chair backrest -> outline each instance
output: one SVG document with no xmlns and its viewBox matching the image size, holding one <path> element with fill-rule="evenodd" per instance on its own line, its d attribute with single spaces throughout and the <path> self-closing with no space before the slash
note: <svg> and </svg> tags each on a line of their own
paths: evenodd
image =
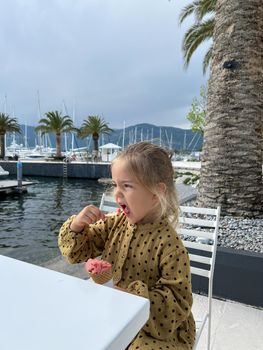
<svg viewBox="0 0 263 350">
<path fill-rule="evenodd" d="M 107 193 L 103 193 L 100 204 L 100 210 L 104 212 L 104 213 L 115 212 L 118 207 L 118 205 L 115 201 L 112 195 Z"/>
<path fill-rule="evenodd" d="M 190 261 L 191 274 L 201 276 L 208 279 L 208 310 L 204 315 L 202 320 L 196 320 L 196 329 L 197 327 L 196 339 L 194 348 L 195 350 L 206 322 L 208 319 L 207 348 L 209 350 L 210 348 L 211 326 L 212 302 L 213 284 L 213 279 L 217 246 L 217 242 L 220 214 L 220 205 L 216 209 L 185 206 L 181 206 L 180 209 L 179 223 L 180 225 L 179 232 L 186 248 L 188 249 Z"/>
<path fill-rule="evenodd" d="M 220 214 L 220 205 L 216 209 L 185 206 L 180 206 L 179 225 L 180 223 L 179 233 L 183 240 L 185 247 L 188 249 L 191 266 L 191 273 L 197 275 L 212 279 L 214 270 L 215 261 L 217 246 L 217 241 L 219 224 Z"/>
</svg>

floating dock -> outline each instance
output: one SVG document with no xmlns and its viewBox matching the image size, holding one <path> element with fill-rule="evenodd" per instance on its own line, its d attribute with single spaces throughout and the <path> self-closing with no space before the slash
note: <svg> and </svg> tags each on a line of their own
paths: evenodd
<svg viewBox="0 0 263 350">
<path fill-rule="evenodd" d="M 35 182 L 26 181 L 22 181 L 22 185 L 20 186 L 18 186 L 18 181 L 16 180 L 0 180 L 0 195 L 2 194 L 6 194 L 23 193 L 27 192 L 27 186 L 35 184 Z"/>
</svg>

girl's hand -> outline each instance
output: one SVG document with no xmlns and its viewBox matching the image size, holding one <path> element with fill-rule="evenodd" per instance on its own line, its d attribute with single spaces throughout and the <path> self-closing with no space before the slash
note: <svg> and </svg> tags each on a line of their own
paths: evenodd
<svg viewBox="0 0 263 350">
<path fill-rule="evenodd" d="M 114 286 L 115 289 L 119 290 L 124 292 L 131 293 L 131 292 L 124 288 L 118 287 L 119 286 Z"/>
<path fill-rule="evenodd" d="M 81 211 L 77 215 L 72 222 L 70 226 L 70 229 L 75 232 L 80 232 L 88 225 L 94 223 L 99 220 L 105 218 L 105 215 L 100 209 L 93 205 L 88 205 Z"/>
</svg>

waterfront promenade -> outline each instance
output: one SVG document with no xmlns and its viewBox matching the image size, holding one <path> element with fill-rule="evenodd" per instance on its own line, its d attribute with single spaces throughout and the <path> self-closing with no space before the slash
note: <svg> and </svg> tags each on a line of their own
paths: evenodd
<svg viewBox="0 0 263 350">
<path fill-rule="evenodd" d="M 111 178 L 110 166 L 110 162 L 83 162 L 75 161 L 68 163 L 55 161 L 37 160 L 22 160 L 22 170 L 23 176 L 35 176 L 56 177 L 83 178 L 94 179 L 96 180 L 100 178 Z M 186 162 L 180 161 L 178 162 L 172 162 L 175 170 L 182 171 L 190 171 L 199 172 L 201 167 L 200 162 Z M 0 165 L 2 166 L 4 170 L 8 171 L 10 175 L 17 175 L 17 161 L 0 161 Z"/>
</svg>

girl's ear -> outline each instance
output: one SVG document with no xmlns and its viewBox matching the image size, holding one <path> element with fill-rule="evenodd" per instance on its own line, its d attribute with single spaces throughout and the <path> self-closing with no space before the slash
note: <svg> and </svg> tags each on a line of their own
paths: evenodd
<svg viewBox="0 0 263 350">
<path fill-rule="evenodd" d="M 167 187 L 165 183 L 161 182 L 158 184 L 158 189 L 160 193 L 164 194 L 166 191 Z"/>
</svg>

